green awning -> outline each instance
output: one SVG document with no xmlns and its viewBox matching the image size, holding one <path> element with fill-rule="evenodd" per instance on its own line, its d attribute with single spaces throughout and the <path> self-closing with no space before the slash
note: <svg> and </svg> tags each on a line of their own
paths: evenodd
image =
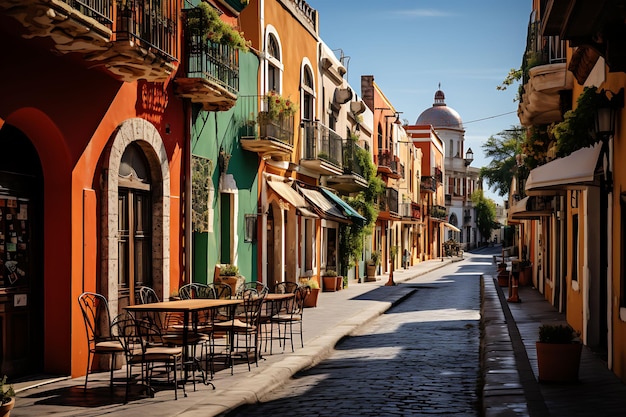
<svg viewBox="0 0 626 417">
<path fill-rule="evenodd" d="M 352 221 L 354 223 L 362 227 L 366 224 L 367 220 L 348 204 L 341 199 L 340 197 L 329 191 L 323 188 L 321 188 L 322 193 L 340 208 Z"/>
</svg>

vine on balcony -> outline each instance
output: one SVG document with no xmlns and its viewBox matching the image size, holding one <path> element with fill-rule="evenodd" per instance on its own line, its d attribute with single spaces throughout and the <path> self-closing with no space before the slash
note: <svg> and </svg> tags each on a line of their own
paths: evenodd
<svg viewBox="0 0 626 417">
<path fill-rule="evenodd" d="M 202 1 L 195 9 L 195 13 L 189 15 L 187 23 L 188 28 L 193 35 L 199 35 L 206 38 L 213 43 L 224 44 L 243 51 L 248 51 L 250 44 L 244 37 L 243 32 L 239 32 L 238 30 L 221 19 L 217 9 Z"/>
</svg>

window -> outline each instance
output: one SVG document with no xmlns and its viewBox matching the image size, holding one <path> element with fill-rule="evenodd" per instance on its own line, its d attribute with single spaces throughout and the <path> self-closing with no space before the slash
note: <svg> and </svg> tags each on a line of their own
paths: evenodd
<svg viewBox="0 0 626 417">
<path fill-rule="evenodd" d="M 572 248 L 571 277 L 572 281 L 578 281 L 578 270 L 579 248 L 579 215 L 575 213 L 572 217 Z"/>
<path fill-rule="evenodd" d="M 313 77 L 311 68 L 308 65 L 304 67 L 302 81 L 302 116 L 304 120 L 308 120 L 310 121 L 314 119 L 314 90 Z"/>
<path fill-rule="evenodd" d="M 271 34 L 268 36 L 267 49 L 268 58 L 267 75 L 267 91 L 275 91 L 279 93 L 281 92 L 280 81 L 281 70 L 280 68 L 281 56 L 279 44 L 275 36 Z"/>
</svg>

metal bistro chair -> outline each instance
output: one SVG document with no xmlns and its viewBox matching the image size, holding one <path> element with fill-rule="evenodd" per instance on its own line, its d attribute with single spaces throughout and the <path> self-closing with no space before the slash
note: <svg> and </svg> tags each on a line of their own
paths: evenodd
<svg viewBox="0 0 626 417">
<path fill-rule="evenodd" d="M 260 334 L 260 317 L 266 293 L 264 292 L 259 293 L 254 289 L 249 289 L 241 294 L 243 301 L 232 319 L 216 322 L 213 325 L 215 333 L 226 332 L 229 343 L 226 349 L 220 352 L 213 352 L 214 358 L 218 356 L 224 356 L 231 369 L 231 376 L 234 371 L 234 356 L 245 357 L 250 372 L 251 356 L 254 356 L 254 361 L 257 367 L 260 354 L 259 336 Z"/>
<path fill-rule="evenodd" d="M 257 281 L 248 281 L 237 287 L 236 298 L 244 298 L 247 291 L 253 290 L 260 295 L 264 295 L 268 293 L 269 289 L 267 285 L 261 282 Z"/>
<path fill-rule="evenodd" d="M 280 326 L 276 321 L 271 320 L 273 316 L 286 313 L 286 307 L 284 302 L 267 302 L 262 313 L 261 320 L 261 324 L 263 329 L 264 343 L 264 352 L 267 352 L 267 346 L 270 345 L 270 354 L 272 354 L 274 335 L 274 327 L 277 327 L 279 341 L 281 340 L 280 331 Z M 299 283 L 286 281 L 284 282 L 277 283 L 274 288 L 274 293 L 279 294 L 284 294 L 295 293 L 295 290 L 299 287 Z"/>
<path fill-rule="evenodd" d="M 110 385 L 113 386 L 113 372 L 115 368 L 115 360 L 117 354 L 122 354 L 124 350 L 118 338 L 113 335 L 111 331 L 111 320 L 108 301 L 103 295 L 90 292 L 85 292 L 79 296 L 78 300 L 83 317 L 87 334 L 88 348 L 87 368 L 85 377 L 84 390 L 87 390 L 88 377 L 91 371 L 93 358 L 97 355 L 108 355 L 111 357 L 110 371 Z"/>
<path fill-rule="evenodd" d="M 298 330 L 301 342 L 301 347 L 304 347 L 303 342 L 303 322 L 304 300 L 306 298 L 308 291 L 307 287 L 299 286 L 294 291 L 294 298 L 285 303 L 285 308 L 277 314 L 272 316 L 270 320 L 272 324 L 276 324 L 279 331 L 279 340 L 281 341 L 283 350 L 285 349 L 287 338 L 289 338 L 291 344 L 292 352 L 294 351 L 293 335 L 294 331 L 293 327 L 298 326 Z M 283 327 L 283 331 L 280 330 L 281 324 Z M 287 333 L 287 327 L 289 327 L 289 331 Z"/>
<path fill-rule="evenodd" d="M 213 287 L 206 284 L 198 283 L 190 283 L 180 287 L 179 291 L 179 295 L 181 299 L 186 299 L 209 298 L 216 298 L 216 296 Z"/>
<path fill-rule="evenodd" d="M 179 383 L 177 372 L 183 373 L 183 351 L 181 346 L 169 346 L 164 339 L 159 327 L 148 319 L 135 319 L 131 314 L 125 313 L 118 316 L 114 322 L 116 332 L 123 347 L 126 358 L 126 386 L 125 403 L 127 402 L 131 383 L 133 382 L 132 373 L 133 366 L 141 366 L 141 383 L 145 385 L 150 395 L 154 395 L 155 390 L 152 386 L 152 381 L 156 370 L 162 369 L 167 381 L 170 382 L 170 371 L 172 374 L 175 393 L 175 399 L 178 399 L 178 387 Z M 183 396 L 187 396 L 183 380 Z"/>
</svg>

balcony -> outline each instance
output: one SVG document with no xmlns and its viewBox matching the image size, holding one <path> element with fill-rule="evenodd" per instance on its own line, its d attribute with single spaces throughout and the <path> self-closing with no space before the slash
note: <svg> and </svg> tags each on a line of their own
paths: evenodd
<svg viewBox="0 0 626 417">
<path fill-rule="evenodd" d="M 403 177 L 403 170 L 404 166 L 399 163 L 399 158 L 395 156 L 388 150 L 383 150 L 379 152 L 377 159 L 378 172 L 384 174 L 388 177 L 398 179 Z"/>
<path fill-rule="evenodd" d="M 387 187 L 384 196 L 378 199 L 379 218 L 384 219 L 396 219 L 400 217 L 399 208 L 398 194 L 398 190 L 393 188 Z"/>
<path fill-rule="evenodd" d="M 412 202 L 406 202 L 400 204 L 400 216 L 404 219 L 417 220 L 421 220 L 421 212 L 419 204 Z"/>
<path fill-rule="evenodd" d="M 56 50 L 63 54 L 76 53 L 84 56 L 93 54 L 97 56 L 107 51 L 111 46 L 112 34 L 113 0 L 53 0 L 42 0 L 20 1 L 0 1 L 0 8 L 3 14 L 11 16 L 24 26 L 24 38 L 46 38 L 51 40 Z"/>
<path fill-rule="evenodd" d="M 354 140 L 348 139 L 343 141 L 343 161 L 342 165 L 343 173 L 339 175 L 329 176 L 327 179 L 327 185 L 332 188 L 342 193 L 352 193 L 364 190 L 368 187 L 368 183 L 363 174 L 361 165 L 359 163 L 359 154 L 369 157 L 369 153 L 361 148 Z"/>
<path fill-rule="evenodd" d="M 572 90 L 574 77 L 567 69 L 566 58 L 566 43 L 557 36 L 540 36 L 541 21 L 529 23 L 526 49 L 521 67 L 525 70 L 523 76 L 523 91 L 518 109 L 518 116 L 522 125 L 527 126 L 548 124 L 562 120 L 562 109 L 561 96 L 564 91 Z"/>
<path fill-rule="evenodd" d="M 300 165 L 317 173 L 323 175 L 341 175 L 343 171 L 342 163 L 343 159 L 343 139 L 333 130 L 325 126 L 319 122 L 303 121 L 304 133 L 304 154 L 300 161 Z"/>
<path fill-rule="evenodd" d="M 114 0 L 32 0 L 27 2 L 15 1 L 3 1 L 0 8 L 4 9 L 3 13 L 17 19 L 24 27 L 24 38 L 48 38 L 59 53 L 77 55 L 87 67 L 102 67 L 122 81 L 131 82 L 141 79 L 153 82 L 165 82 L 176 69 L 178 64 L 176 57 L 178 9 L 176 0 L 156 0 L 140 1 L 128 0 L 123 7 L 119 1 L 114 9 Z"/>
<path fill-rule="evenodd" d="M 621 1 L 571 0 L 548 0 L 545 8 L 546 12 L 543 18 L 542 34 L 546 36 L 553 35 L 559 35 L 565 40 L 570 41 L 570 46 L 575 48 L 569 64 L 569 70 L 574 74 L 579 84 L 583 85 L 600 56 L 604 58 L 610 72 L 626 72 L 626 38 L 624 34 L 626 30 L 625 20 L 626 12 Z"/>
<path fill-rule="evenodd" d="M 433 205 L 429 207 L 429 214 L 432 219 L 440 220 L 441 221 L 445 221 L 447 216 L 447 211 L 445 207 L 437 205 Z"/>
<path fill-rule="evenodd" d="M 432 176 L 423 176 L 421 177 L 420 188 L 420 192 L 432 193 L 436 192 L 436 181 L 434 177 Z"/>
<path fill-rule="evenodd" d="M 232 46 L 209 41 L 206 36 L 188 29 L 186 24 L 185 37 L 185 58 L 187 62 L 187 72 L 182 76 L 176 77 L 176 92 L 179 97 L 190 99 L 194 103 L 201 103 L 205 111 L 227 111 L 235 105 L 239 89 L 239 51 Z M 186 19 L 203 19 L 204 17 L 199 8 L 186 10 Z"/>
<path fill-rule="evenodd" d="M 239 113 L 244 116 L 239 124 L 239 130 L 240 142 L 243 149 L 259 154 L 261 158 L 287 161 L 291 160 L 294 146 L 294 118 L 292 115 L 286 116 L 270 117 L 270 113 L 265 110 L 258 110 L 262 97 L 256 96 L 247 96 L 238 98 L 241 108 Z"/>
</svg>

